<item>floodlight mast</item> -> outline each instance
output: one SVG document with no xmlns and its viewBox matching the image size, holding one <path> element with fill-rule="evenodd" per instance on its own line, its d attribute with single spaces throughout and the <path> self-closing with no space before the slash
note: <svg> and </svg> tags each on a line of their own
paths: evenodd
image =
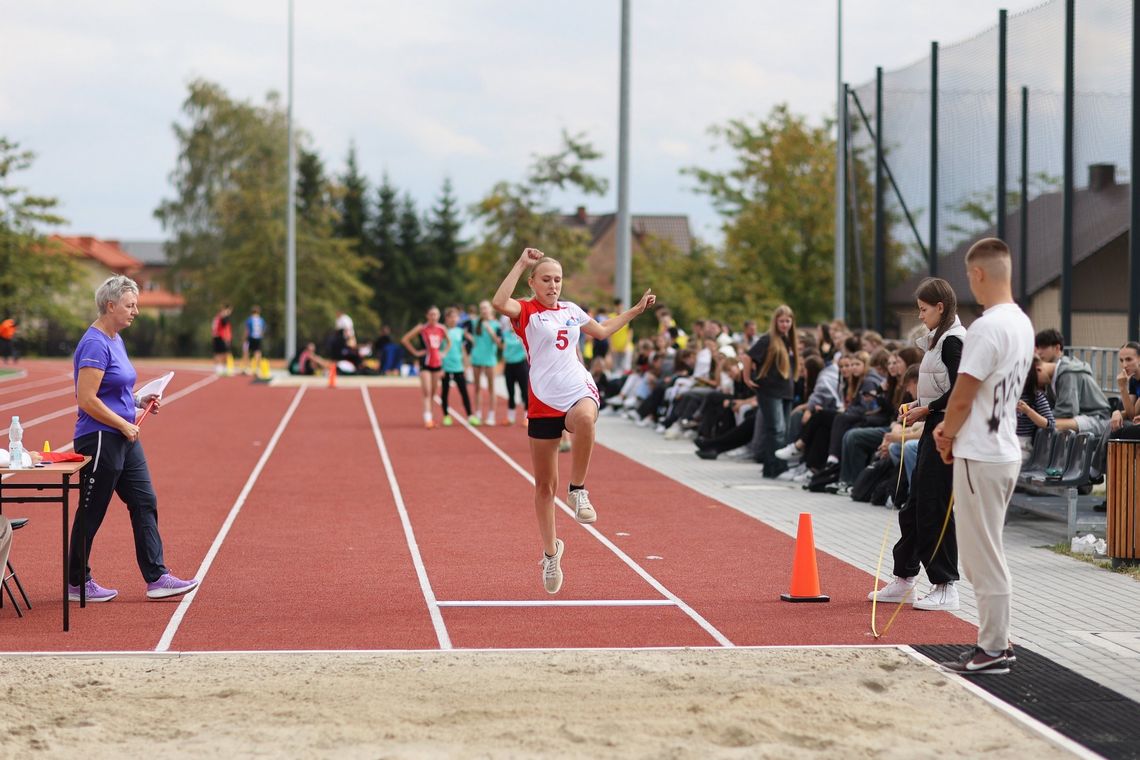
<svg viewBox="0 0 1140 760">
<path fill-rule="evenodd" d="M 836 46 L 837 68 L 836 173 L 835 198 L 834 310 L 833 314 L 835 319 L 844 320 L 846 313 L 845 293 L 846 251 L 846 158 L 845 151 L 847 107 L 847 97 L 843 78 L 842 55 L 842 0 L 836 0 L 837 18 L 837 41 Z"/>
<path fill-rule="evenodd" d="M 617 209 L 616 255 L 615 264 L 615 298 L 620 299 L 622 310 L 628 309 L 631 305 L 631 221 L 629 205 L 629 108 L 630 86 L 630 0 L 622 0 L 621 12 L 619 126 Z"/>
<path fill-rule="evenodd" d="M 287 229 L 286 252 L 286 295 L 285 300 L 286 338 L 284 351 L 286 362 L 290 361 L 298 349 L 296 315 L 296 270 L 295 199 L 295 154 L 293 118 L 294 1 L 289 0 L 288 9 L 288 66 L 287 111 L 288 156 L 287 161 L 287 198 L 286 219 Z"/>
</svg>

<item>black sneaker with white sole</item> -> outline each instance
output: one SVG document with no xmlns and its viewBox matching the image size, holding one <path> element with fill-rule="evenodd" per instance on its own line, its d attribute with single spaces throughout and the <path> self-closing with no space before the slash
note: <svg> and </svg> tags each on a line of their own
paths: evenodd
<svg viewBox="0 0 1140 760">
<path fill-rule="evenodd" d="M 965 675 L 1000 674 L 1005 674 L 1009 672 L 1009 661 L 1006 650 L 993 656 L 987 654 L 982 648 L 976 646 L 971 650 L 964 652 L 957 661 L 941 663 L 942 668 L 947 671 Z"/>
</svg>

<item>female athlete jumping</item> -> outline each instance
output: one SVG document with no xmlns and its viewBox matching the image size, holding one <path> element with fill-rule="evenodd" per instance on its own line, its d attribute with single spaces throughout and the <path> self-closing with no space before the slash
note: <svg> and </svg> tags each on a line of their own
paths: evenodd
<svg viewBox="0 0 1140 760">
<path fill-rule="evenodd" d="M 542 562 L 544 588 L 551 594 L 559 592 L 564 577 L 560 566 L 564 548 L 563 541 L 556 538 L 554 500 L 558 484 L 558 446 L 564 429 L 574 436 L 568 500 L 579 523 L 594 523 L 597 515 L 584 486 L 592 452 L 599 405 L 598 389 L 585 366 L 579 361 L 576 350 L 581 332 L 594 339 L 606 339 L 654 304 L 656 298 L 648 289 L 634 307 L 599 324 L 574 303 L 559 300 L 563 276 L 561 264 L 536 249 L 526 248 L 499 287 L 492 302 L 495 309 L 511 319 L 512 327 L 525 344 L 530 365 L 528 404 L 528 430 L 535 481 L 535 507 L 544 550 Z M 535 297 L 518 301 L 512 296 L 520 276 L 530 267 L 528 283 Z"/>
</svg>

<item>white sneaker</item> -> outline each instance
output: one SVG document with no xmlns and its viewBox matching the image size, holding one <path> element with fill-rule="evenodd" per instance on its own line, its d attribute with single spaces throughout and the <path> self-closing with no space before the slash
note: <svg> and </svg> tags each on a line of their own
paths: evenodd
<svg viewBox="0 0 1140 760">
<path fill-rule="evenodd" d="M 675 423 L 666 429 L 661 425 L 658 426 L 658 430 L 663 433 L 666 440 L 673 440 L 680 439 L 684 431 L 682 429 L 679 423 Z"/>
<path fill-rule="evenodd" d="M 732 461 L 743 462 L 755 462 L 755 455 L 748 446 L 743 446 L 736 449 L 730 450 L 723 455 L 725 459 Z"/>
<path fill-rule="evenodd" d="M 575 512 L 575 518 L 579 523 L 586 524 L 590 524 L 595 522 L 597 518 L 596 511 L 590 501 L 588 491 L 584 489 L 579 489 L 569 493 L 568 502 Z"/>
<path fill-rule="evenodd" d="M 794 441 L 790 443 L 774 452 L 774 455 L 781 460 L 791 462 L 798 462 L 802 460 L 803 456 L 802 451 L 798 449 Z"/>
<path fill-rule="evenodd" d="M 793 482 L 807 470 L 806 465 L 801 464 L 796 466 L 791 467 L 776 477 L 776 481 Z"/>
<path fill-rule="evenodd" d="M 868 600 L 883 602 L 901 602 L 913 600 L 916 594 L 916 578 L 903 578 L 895 576 L 891 582 L 876 592 L 871 592 L 867 595 Z"/>
<path fill-rule="evenodd" d="M 511 409 L 507 413 L 507 421 L 509 425 L 514 425 L 516 422 L 516 414 L 515 410 Z"/>
<path fill-rule="evenodd" d="M 543 583 L 546 590 L 549 594 L 556 594 L 560 590 L 563 580 L 563 574 L 560 567 L 560 561 L 564 551 L 564 545 L 562 540 L 556 538 L 556 552 L 553 557 L 549 557 L 544 554 L 539 563 L 542 567 Z"/>
<path fill-rule="evenodd" d="M 927 595 L 913 603 L 913 609 L 935 611 L 939 610 L 950 611 L 957 611 L 960 606 L 958 593 L 954 583 L 935 584 Z"/>
<path fill-rule="evenodd" d="M 484 424 L 490 426 L 495 426 L 496 422 L 495 421 L 495 412 L 490 412 L 484 420 Z"/>
<path fill-rule="evenodd" d="M 810 482 L 814 474 L 806 465 L 802 465 L 797 469 L 797 473 L 793 478 L 793 482 L 801 484 Z"/>
</svg>

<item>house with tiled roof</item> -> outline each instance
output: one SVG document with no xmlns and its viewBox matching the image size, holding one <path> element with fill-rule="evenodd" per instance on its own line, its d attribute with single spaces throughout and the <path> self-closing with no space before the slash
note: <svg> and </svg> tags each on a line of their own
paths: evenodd
<svg viewBox="0 0 1140 760">
<path fill-rule="evenodd" d="M 566 288 L 584 303 L 607 305 L 613 297 L 616 265 L 617 231 L 617 213 L 590 214 L 585 207 L 579 206 L 574 214 L 561 216 L 560 221 L 564 226 L 585 231 L 589 237 L 589 253 L 582 271 L 568 274 Z M 686 254 L 692 249 L 693 241 L 687 215 L 646 215 L 634 214 L 631 218 L 631 244 L 634 254 L 652 239 L 660 240 L 675 248 L 677 252 Z"/>
<path fill-rule="evenodd" d="M 49 239 L 55 249 L 73 256 L 84 270 L 85 284 L 90 286 L 92 293 L 106 277 L 118 274 L 129 276 L 137 282 L 140 290 L 139 299 L 139 311 L 153 315 L 176 313 L 185 305 L 182 296 L 167 290 L 158 277 L 164 267 L 165 257 L 162 266 L 157 267 L 132 256 L 118 240 L 96 238 L 92 236 L 68 236 L 53 234 Z"/>
<path fill-rule="evenodd" d="M 1129 269 L 1130 185 L 1117 183 L 1113 164 L 1091 164 L 1088 185 L 1074 190 L 1071 345 L 1116 347 L 1127 340 L 1127 318 L 1129 299 Z M 1036 329 L 1060 328 L 1061 301 L 1063 193 L 1055 190 L 1032 198 L 1027 206 L 1027 266 L 1025 270 L 1028 298 L 1027 311 Z M 938 274 L 950 283 L 958 298 L 964 323 L 971 322 L 980 310 L 969 289 L 964 264 L 965 253 L 976 240 L 997 235 L 992 226 L 961 242 L 952 252 L 939 256 Z M 888 307 L 900 316 L 902 333 L 917 325 L 913 295 L 925 273 L 916 273 L 888 293 Z M 1019 210 L 1014 210 L 1006 219 L 1006 240 L 1013 253 L 1013 292 L 1018 297 L 1022 275 Z"/>
</svg>

